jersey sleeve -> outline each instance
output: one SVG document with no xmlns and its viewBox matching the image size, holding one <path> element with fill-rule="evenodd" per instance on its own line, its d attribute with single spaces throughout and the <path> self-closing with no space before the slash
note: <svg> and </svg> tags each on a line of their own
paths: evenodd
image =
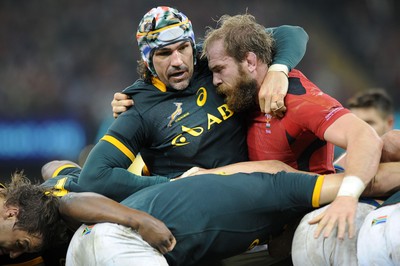
<svg viewBox="0 0 400 266">
<path fill-rule="evenodd" d="M 345 114 L 349 113 L 349 111 L 340 105 L 331 104 L 330 106 L 322 103 L 325 101 L 318 102 L 306 101 L 299 105 L 300 108 L 295 111 L 299 112 L 294 116 L 296 119 L 291 121 L 301 125 L 300 128 L 307 129 L 312 132 L 320 139 L 324 140 L 324 134 L 327 128 L 340 117 Z"/>
<path fill-rule="evenodd" d="M 275 210 L 284 211 L 299 207 L 311 208 L 318 207 L 324 176 L 310 174 L 282 172 L 272 175 L 272 178 L 265 179 L 264 182 L 270 182 L 269 186 L 270 192 L 265 194 L 265 199 L 269 204 L 274 203 Z M 270 174 L 265 176 L 271 176 Z"/>
<path fill-rule="evenodd" d="M 98 193 L 106 196 L 117 201 L 120 201 L 135 192 L 145 187 L 170 181 L 167 177 L 159 176 L 141 176 L 128 171 L 129 166 L 130 166 L 146 140 L 145 127 L 143 122 L 135 111 L 134 107 L 117 118 L 109 129 L 106 135 L 98 142 L 90 153 L 83 168 L 78 183 L 86 190 Z"/>
<path fill-rule="evenodd" d="M 81 170 L 79 167 L 71 166 L 73 167 L 63 167 L 57 170 L 58 175 L 51 177 L 44 182 L 40 185 L 45 188 L 47 192 L 55 196 L 60 197 L 64 196 L 70 192 L 84 192 L 85 190 L 78 185 L 78 180 Z"/>
<path fill-rule="evenodd" d="M 275 45 L 274 50 L 275 53 L 272 64 L 281 64 L 286 65 L 289 69 L 289 71 L 298 65 L 305 53 L 307 44 L 309 38 L 307 33 L 303 28 L 298 26 L 283 25 L 281 26 L 272 28 L 268 28 L 265 30 L 269 33 L 271 33 L 275 41 Z"/>
<path fill-rule="evenodd" d="M 289 75 L 289 91 L 285 100 L 288 108 L 286 123 L 293 125 L 297 123 L 298 127 L 287 127 L 290 135 L 295 135 L 299 132 L 289 132 L 292 130 L 308 130 L 314 133 L 318 138 L 323 139 L 326 129 L 340 117 L 350 112 L 349 110 L 345 108 L 335 99 L 321 91 L 318 87 L 302 75 L 302 73 L 294 69 Z"/>
</svg>

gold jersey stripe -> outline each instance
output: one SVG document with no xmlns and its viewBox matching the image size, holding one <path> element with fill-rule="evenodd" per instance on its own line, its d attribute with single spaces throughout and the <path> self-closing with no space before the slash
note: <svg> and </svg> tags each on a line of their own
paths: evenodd
<svg viewBox="0 0 400 266">
<path fill-rule="evenodd" d="M 162 81 L 161 82 L 158 78 L 154 77 L 152 79 L 152 84 L 161 91 L 164 92 L 166 92 L 166 86 Z"/>
<path fill-rule="evenodd" d="M 65 188 L 65 184 L 67 180 L 67 178 L 60 178 L 62 179 L 58 180 L 55 186 L 55 187 L 57 190 L 58 191 L 53 194 L 56 196 L 60 196 L 60 197 L 64 196 L 69 193 L 68 192 Z"/>
<path fill-rule="evenodd" d="M 67 168 L 75 168 L 76 166 L 72 164 L 67 164 L 63 165 L 58 168 L 53 172 L 52 177 L 54 177 L 58 176 L 61 171 Z"/>
<path fill-rule="evenodd" d="M 100 140 L 106 141 L 110 143 L 118 149 L 124 154 L 133 162 L 135 159 L 135 155 L 122 143 L 118 140 L 112 136 L 108 135 L 106 135 Z"/>
<path fill-rule="evenodd" d="M 318 176 L 314 189 L 312 197 L 312 206 L 315 207 L 319 207 L 319 202 L 322 189 L 323 182 L 325 177 L 325 175 L 322 175 Z"/>
</svg>

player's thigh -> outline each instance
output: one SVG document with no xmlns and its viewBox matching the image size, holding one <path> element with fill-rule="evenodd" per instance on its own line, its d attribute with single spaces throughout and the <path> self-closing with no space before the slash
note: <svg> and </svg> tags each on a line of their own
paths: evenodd
<svg viewBox="0 0 400 266">
<path fill-rule="evenodd" d="M 296 230 L 292 245 L 292 258 L 294 266 L 313 265 L 321 266 L 326 265 L 357 265 L 357 237 L 350 239 L 346 236 L 344 240 L 338 240 L 337 235 L 337 228 L 333 231 L 329 237 L 325 238 L 321 236 L 317 239 L 314 238 L 314 233 L 317 227 L 317 224 L 310 225 L 308 221 L 325 211 L 328 206 L 324 207 L 311 212 L 304 216 Z M 371 205 L 359 202 L 355 220 L 356 236 L 365 218 L 375 207 Z"/>
<path fill-rule="evenodd" d="M 74 266 L 79 265 L 92 266 L 122 266 L 127 265 L 150 266 L 166 266 L 168 265 L 163 255 L 153 248 L 145 241 L 141 237 L 137 232 L 130 228 L 116 224 L 106 223 L 91 225 L 83 225 L 76 231 L 69 245 L 66 260 L 66 266 Z"/>
<path fill-rule="evenodd" d="M 260 251 L 251 253 L 245 253 L 230 257 L 224 260 L 208 261 L 200 262 L 194 266 L 292 266 L 291 260 L 290 256 L 282 257 L 271 257 L 267 250 Z"/>
</svg>

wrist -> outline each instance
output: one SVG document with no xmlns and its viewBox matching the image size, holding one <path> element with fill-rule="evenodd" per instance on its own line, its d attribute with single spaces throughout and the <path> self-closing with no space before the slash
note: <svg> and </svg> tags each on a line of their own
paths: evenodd
<svg viewBox="0 0 400 266">
<path fill-rule="evenodd" d="M 362 180 L 359 177 L 355 176 L 345 176 L 339 189 L 337 196 L 351 196 L 358 199 L 364 190 L 366 186 Z"/>
<path fill-rule="evenodd" d="M 276 71 L 279 72 L 283 72 L 288 78 L 289 69 L 286 65 L 280 64 L 273 64 L 268 68 L 268 72 Z"/>
</svg>

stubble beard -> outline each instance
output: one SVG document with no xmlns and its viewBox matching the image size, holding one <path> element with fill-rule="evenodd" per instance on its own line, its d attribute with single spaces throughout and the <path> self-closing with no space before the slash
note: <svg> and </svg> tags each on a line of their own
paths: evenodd
<svg viewBox="0 0 400 266">
<path fill-rule="evenodd" d="M 180 91 L 184 90 L 188 87 L 190 83 L 190 79 L 184 79 L 184 80 L 177 82 L 170 83 L 170 87 L 176 90 Z"/>
</svg>

